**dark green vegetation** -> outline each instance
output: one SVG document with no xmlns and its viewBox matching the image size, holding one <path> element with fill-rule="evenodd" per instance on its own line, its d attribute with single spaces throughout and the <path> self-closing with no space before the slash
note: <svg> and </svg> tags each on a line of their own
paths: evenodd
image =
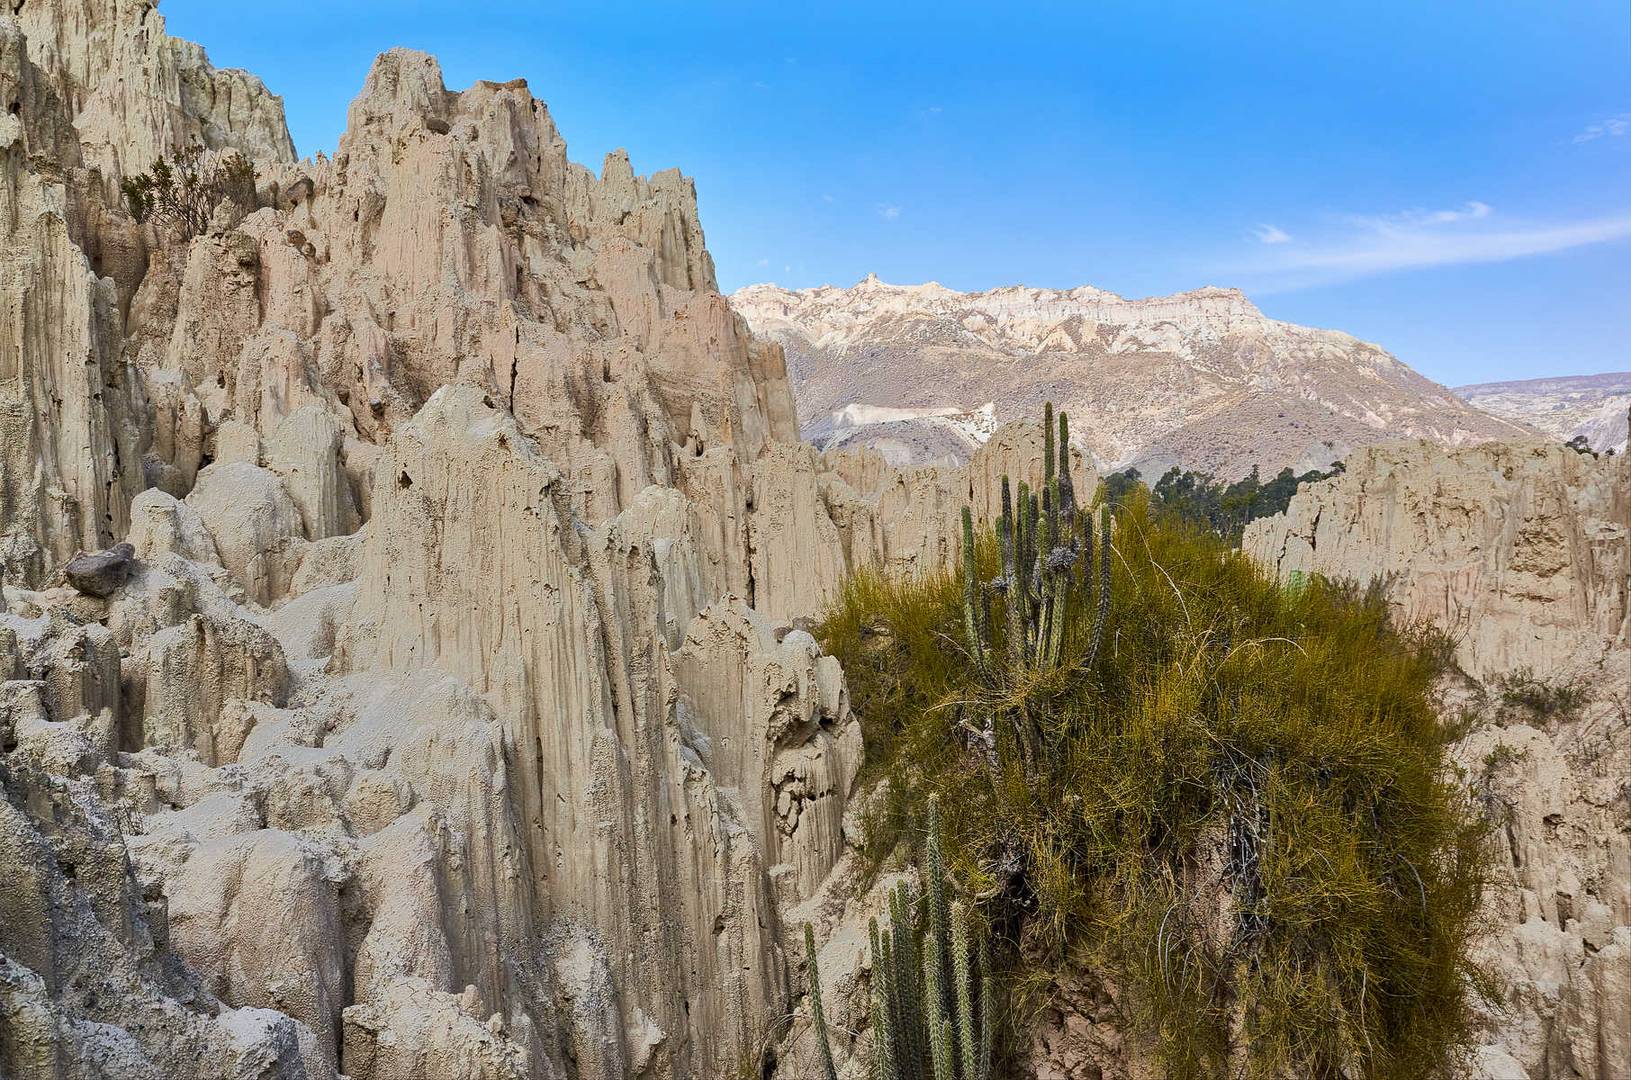
<svg viewBox="0 0 1631 1080">
<path fill-rule="evenodd" d="M 1116 506 L 1110 533 L 1053 496 L 1054 522 L 1023 498 L 1001 532 L 976 535 L 971 569 L 912 583 L 859 574 L 822 628 L 825 645 L 842 660 L 866 735 L 869 769 L 889 782 L 869 821 L 870 852 L 880 861 L 919 842 L 914 825 L 932 794 L 944 805 L 945 855 L 953 878 L 993 929 L 1016 1024 L 1058 978 L 1086 971 L 1116 987 L 1124 1019 L 1171 1077 L 1416 1077 L 1452 1075 L 1471 1034 L 1470 997 L 1484 981 L 1467 958 L 1488 857 L 1486 819 L 1446 774 L 1446 740 L 1430 690 L 1445 653 L 1441 641 L 1391 626 L 1382 599 L 1317 579 L 1286 591 L 1267 581 L 1213 531 L 1133 490 Z M 1020 589 L 1009 574 L 1032 558 Z M 1031 530 L 1034 547 L 1017 547 L 1019 530 Z"/>
<path fill-rule="evenodd" d="M 149 172 L 122 179 L 120 187 L 128 208 L 137 222 L 152 222 L 162 227 L 176 229 L 184 242 L 204 232 L 217 206 L 226 199 L 234 198 L 246 206 L 252 205 L 254 198 L 255 170 L 249 161 L 235 151 L 207 160 L 202 146 L 194 144 L 174 152 L 172 161 L 160 156 Z"/>
<path fill-rule="evenodd" d="M 1226 484 L 1206 473 L 1183 470 L 1175 466 L 1163 475 L 1150 491 L 1156 510 L 1162 513 L 1172 512 L 1213 532 L 1233 545 L 1239 545 L 1245 525 L 1253 520 L 1284 512 L 1300 485 L 1327 479 L 1343 472 L 1339 461 L 1329 471 L 1311 470 L 1299 475 L 1287 467 L 1265 484 L 1256 468 L 1245 478 Z M 1105 478 L 1105 497 L 1113 505 L 1119 505 L 1130 493 L 1143 489 L 1143 480 L 1136 469 L 1129 469 Z"/>
<path fill-rule="evenodd" d="M 1496 683 L 1502 705 L 1525 711 L 1538 721 L 1572 718 L 1590 699 L 1589 687 L 1573 681 L 1549 681 L 1537 678 L 1530 668 L 1521 668 L 1501 677 Z"/>
<path fill-rule="evenodd" d="M 951 899 L 952 887 L 944 860 L 938 799 L 930 795 L 921 869 L 922 895 L 903 880 L 889 894 L 888 925 L 880 930 L 877 918 L 870 923 L 871 1027 L 874 1034 L 874 1076 L 879 1080 L 991 1080 L 995 1027 L 994 995 L 987 939 L 966 904 Z M 806 924 L 806 948 L 809 971 L 812 1021 L 817 1037 L 820 1064 L 826 1080 L 837 1080 L 821 998 L 813 932 Z"/>
</svg>

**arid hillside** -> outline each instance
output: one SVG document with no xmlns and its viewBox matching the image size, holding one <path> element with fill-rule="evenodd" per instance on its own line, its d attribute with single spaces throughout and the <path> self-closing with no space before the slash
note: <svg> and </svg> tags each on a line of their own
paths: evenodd
<svg viewBox="0 0 1631 1080">
<path fill-rule="evenodd" d="M 933 283 L 900 287 L 870 277 L 852 287 L 787 290 L 771 285 L 747 286 L 730 299 L 754 331 L 784 346 L 803 434 L 820 445 L 877 443 L 898 458 L 930 459 L 950 452 L 944 419 L 889 418 L 888 410 L 969 412 L 991 402 L 998 423 L 1033 415 L 1047 399 L 1070 411 L 1078 438 L 1102 468 L 1135 467 L 1152 479 L 1175 463 L 1233 480 L 1257 465 L 1265 475 L 1325 467 L 1360 447 L 1402 438 L 1428 438 L 1450 446 L 1523 436 L 1529 429 L 1470 407 L 1381 348 L 1336 331 L 1312 329 L 1266 318 L 1239 291 L 1215 288 L 1133 301 L 1087 286 L 1068 291 L 1015 287 L 963 294 Z"/>
</svg>

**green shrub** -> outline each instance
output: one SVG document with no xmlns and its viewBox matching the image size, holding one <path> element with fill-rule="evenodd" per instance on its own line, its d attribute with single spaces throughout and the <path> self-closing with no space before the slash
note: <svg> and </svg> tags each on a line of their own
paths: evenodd
<svg viewBox="0 0 1631 1080">
<path fill-rule="evenodd" d="M 1572 681 L 1556 680 L 1549 681 L 1536 677 L 1531 669 L 1523 668 L 1501 677 L 1496 684 L 1503 705 L 1526 711 L 1539 720 L 1570 718 L 1590 700 L 1589 688 Z"/>
<path fill-rule="evenodd" d="M 1162 513 L 1171 512 L 1222 537 L 1232 545 L 1240 545 L 1245 526 L 1255 520 L 1284 512 L 1300 486 L 1334 477 L 1345 471 L 1342 462 L 1335 462 L 1328 471 L 1310 470 L 1298 475 L 1288 466 L 1265 484 L 1255 466 L 1246 477 L 1226 483 L 1205 472 L 1192 471 L 1173 466 L 1157 480 L 1150 490 L 1155 508 Z M 1137 469 L 1128 469 L 1105 478 L 1105 496 L 1114 506 L 1145 485 Z"/>
<path fill-rule="evenodd" d="M 229 198 L 247 204 L 253 203 L 256 174 L 252 164 L 235 150 L 207 162 L 202 145 L 192 144 L 175 151 L 170 160 L 160 156 L 149 172 L 122 179 L 120 187 L 128 209 L 137 222 L 152 222 L 161 227 L 174 228 L 185 242 L 203 233 L 218 205 Z"/>
<path fill-rule="evenodd" d="M 1489 855 L 1486 817 L 1451 781 L 1431 687 L 1444 652 L 1436 640 L 1393 627 L 1382 598 L 1313 578 L 1293 592 L 1276 587 L 1211 531 L 1152 509 L 1147 493 L 1130 491 L 1114 511 L 1109 618 L 1096 630 L 1096 604 L 1075 603 L 1054 664 L 1027 663 L 1005 646 L 1007 594 L 998 593 L 982 625 L 990 640 L 978 650 L 968 642 L 966 570 L 910 582 L 858 574 L 822 627 L 823 644 L 843 661 L 866 740 L 869 775 L 890 780 L 867 822 L 872 857 L 918 842 L 910 826 L 931 793 L 942 798 L 949 870 L 1000 933 L 1012 986 L 1045 988 L 1056 973 L 1093 971 L 1118 985 L 1125 1023 L 1175 1077 L 1451 1076 L 1471 1034 L 1471 997 L 1484 982 L 1467 957 Z M 1025 723 L 1041 733 L 1037 754 L 991 754 L 985 732 Z M 973 571 L 983 589 L 1006 560 L 994 535 L 974 535 Z"/>
</svg>

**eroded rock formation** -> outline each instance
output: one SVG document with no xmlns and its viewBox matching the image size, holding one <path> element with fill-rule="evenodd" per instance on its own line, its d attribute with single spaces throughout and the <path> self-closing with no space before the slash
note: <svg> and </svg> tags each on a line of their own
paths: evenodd
<svg viewBox="0 0 1631 1080">
<path fill-rule="evenodd" d="M 965 474 L 899 474 L 864 456 L 831 462 L 800 446 L 780 348 L 754 340 L 717 291 L 690 182 L 674 171 L 642 179 L 619 152 L 597 174 L 572 163 L 547 111 L 519 81 L 448 92 L 430 56 L 394 50 L 370 71 L 336 157 L 295 162 L 278 102 L 251 75 L 213 70 L 198 48 L 168 37 L 151 3 L 62 0 L 0 17 L 0 173 L 6 303 L 0 316 L 0 871 L 16 882 L 0 925 L 0 1070 L 38 1076 L 716 1077 L 756 1062 L 791 994 L 782 912 L 819 892 L 840 858 L 861 743 L 837 667 L 791 619 L 815 614 L 857 564 L 929 569 L 957 553 L 956 513 L 968 492 L 1035 463 L 1036 433 L 1009 432 Z M 220 203 L 198 236 L 133 219 L 118 199 L 118 182 L 189 143 L 253 162 L 256 189 Z"/>
</svg>

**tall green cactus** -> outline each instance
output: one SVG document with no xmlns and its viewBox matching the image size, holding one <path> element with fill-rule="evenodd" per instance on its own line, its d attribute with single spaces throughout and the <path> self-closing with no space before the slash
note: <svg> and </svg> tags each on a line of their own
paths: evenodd
<svg viewBox="0 0 1631 1080">
<path fill-rule="evenodd" d="M 875 1080 L 991 1080 L 994 1033 L 994 999 L 989 950 L 967 905 L 949 900 L 950 884 L 945 867 L 938 798 L 931 795 L 921 875 L 924 887 L 920 896 L 904 881 L 889 892 L 887 927 L 874 918 L 869 925 L 872 993 L 870 1002 Z M 811 983 L 811 1011 L 824 1078 L 833 1078 L 826 1018 L 820 1000 L 812 930 L 805 928 Z"/>
<path fill-rule="evenodd" d="M 822 998 L 813 927 L 807 922 L 804 928 L 811 1003 L 812 1024 L 817 1036 L 819 1058 L 822 1071 L 822 1080 L 837 1080 L 837 1072 L 832 1051 Z"/>
<path fill-rule="evenodd" d="M 1032 491 L 1024 480 L 1017 484 L 1017 497 L 1006 475 L 1001 482 L 1001 512 L 995 524 L 1002 567 L 990 590 L 1004 595 L 1005 648 L 1010 663 L 1018 670 L 1053 670 L 1065 662 L 1065 649 L 1079 608 L 1093 619 L 1080 667 L 1087 670 L 1096 662 L 1109 611 L 1110 587 L 1110 522 L 1108 506 L 1099 513 L 1099 572 L 1095 583 L 1094 516 L 1077 505 L 1071 471 L 1068 418 L 1061 410 L 1056 419 L 1050 402 L 1044 406 L 1044 477 L 1040 491 Z M 990 673 L 995 650 L 992 621 L 976 576 L 972 513 L 965 507 L 963 518 L 964 629 L 969 650 L 980 672 Z"/>
</svg>

